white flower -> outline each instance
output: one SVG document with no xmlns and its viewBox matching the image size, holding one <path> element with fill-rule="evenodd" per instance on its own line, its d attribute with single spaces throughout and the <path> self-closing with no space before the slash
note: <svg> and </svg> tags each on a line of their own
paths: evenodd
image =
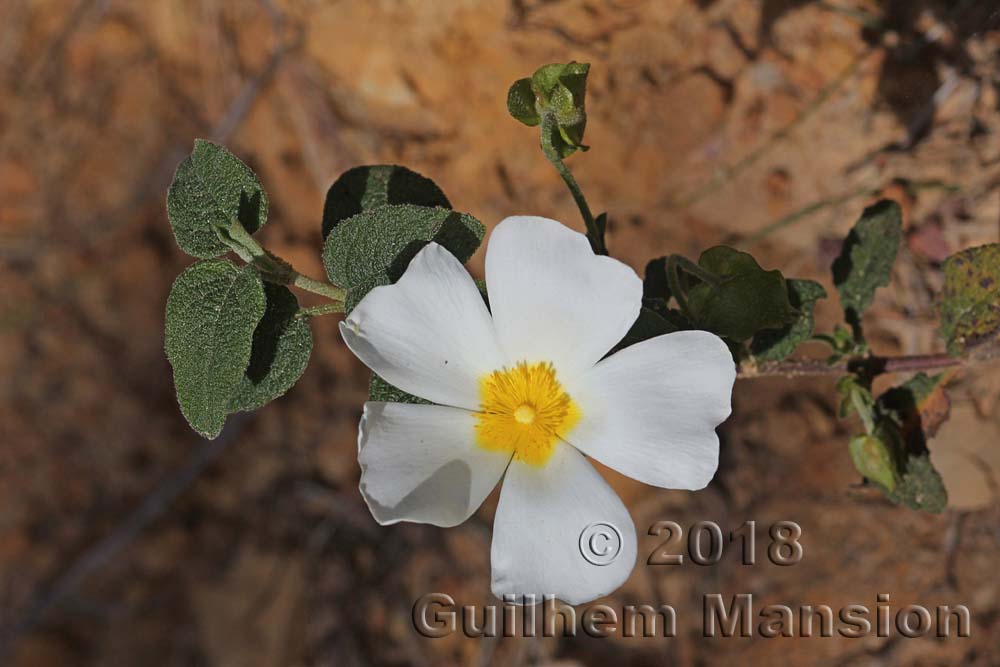
<svg viewBox="0 0 1000 667">
<path fill-rule="evenodd" d="M 586 237 L 552 220 L 536 217 L 509 217 L 494 228 L 485 258 L 489 310 L 470 275 L 450 252 L 433 242 L 420 250 L 397 283 L 372 289 L 340 326 L 348 347 L 372 370 L 397 387 L 435 405 L 367 402 L 359 429 L 360 489 L 375 519 L 383 525 L 406 520 L 453 527 L 470 517 L 503 476 L 492 546 L 492 591 L 497 595 L 552 594 L 574 605 L 612 592 L 628 578 L 636 560 L 636 533 L 631 517 L 619 498 L 584 455 L 642 482 L 672 489 L 701 489 L 711 480 L 719 464 L 716 426 L 728 417 L 736 366 L 724 342 L 707 331 L 683 331 L 650 339 L 603 358 L 637 320 L 643 287 L 636 273 L 618 260 L 593 254 Z M 609 564 L 595 565 L 581 554 L 580 533 L 595 523 L 612 524 L 621 533 L 621 551 Z"/>
</svg>

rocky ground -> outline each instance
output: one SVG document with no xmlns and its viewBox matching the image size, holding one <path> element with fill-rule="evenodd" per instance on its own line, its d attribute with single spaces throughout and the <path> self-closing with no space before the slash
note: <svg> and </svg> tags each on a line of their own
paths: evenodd
<svg viewBox="0 0 1000 667">
<path fill-rule="evenodd" d="M 564 188 L 537 148 L 536 134 L 507 117 L 506 86 L 544 63 L 572 59 L 592 62 L 587 139 L 593 151 L 569 160 L 594 206 L 610 211 L 610 252 L 640 270 L 651 255 L 697 252 L 722 241 L 749 249 L 769 268 L 830 283 L 828 267 L 845 232 L 872 197 L 886 195 L 903 203 L 907 236 L 892 288 L 880 291 L 867 323 L 875 349 L 885 354 L 940 351 L 932 311 L 944 255 L 998 238 L 1000 210 L 1000 4 L 994 0 L 542 0 L 427 2 L 279 0 L 45 0 L 0 6 L 0 409 L 0 625 L 10 665 L 556 665 L 617 664 L 974 665 L 1000 665 L 1000 465 L 997 366 L 960 371 L 951 377 L 952 417 L 929 445 L 950 491 L 951 509 L 935 517 L 893 507 L 860 485 L 845 448 L 859 424 L 836 420 L 833 378 L 748 380 L 737 383 L 718 476 L 697 494 L 650 489 L 605 470 L 643 530 L 657 521 L 716 521 L 726 532 L 754 519 L 762 528 L 781 520 L 800 523 L 805 557 L 795 566 L 743 565 L 732 546 L 718 565 L 640 566 L 607 604 L 670 603 L 678 612 L 678 636 L 671 639 L 423 639 L 412 630 L 410 609 L 421 594 L 443 590 L 465 605 L 489 601 L 489 540 L 495 495 L 471 522 L 452 530 L 413 525 L 378 528 L 357 494 L 356 425 L 369 377 L 339 341 L 335 317 L 315 320 L 316 349 L 309 369 L 289 395 L 231 426 L 213 447 L 191 432 L 178 412 L 162 344 L 163 306 L 172 280 L 189 260 L 174 246 L 163 201 L 174 168 L 197 136 L 220 140 L 254 167 L 271 195 L 271 224 L 261 233 L 266 245 L 305 272 L 320 275 L 320 218 L 325 190 L 339 172 L 358 164 L 396 161 L 434 178 L 455 205 L 491 226 L 510 213 L 535 213 L 583 228 Z M 704 593 L 752 593 L 759 604 L 875 605 L 876 593 L 890 593 L 892 605 L 966 604 L 973 618 L 971 638 L 702 638 L 701 601 Z M 839 310 L 833 299 L 819 307 L 820 327 L 831 328 Z M 663 537 L 642 536 L 639 554 L 652 554 Z M 469 266 L 482 275 L 482 251 Z"/>
</svg>

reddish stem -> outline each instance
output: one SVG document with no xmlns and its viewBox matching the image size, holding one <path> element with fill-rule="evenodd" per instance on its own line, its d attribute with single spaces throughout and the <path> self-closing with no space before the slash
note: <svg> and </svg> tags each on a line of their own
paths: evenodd
<svg viewBox="0 0 1000 667">
<path fill-rule="evenodd" d="M 956 357 L 945 354 L 928 354 L 888 357 L 874 356 L 849 359 L 829 364 L 822 360 L 789 360 L 777 362 L 744 362 L 739 369 L 739 377 L 746 379 L 777 376 L 789 377 L 840 374 L 865 369 L 871 377 L 883 374 L 913 372 L 971 365 L 992 361 L 1000 357 L 1000 344 L 987 344 L 970 348 L 965 356 Z"/>
</svg>

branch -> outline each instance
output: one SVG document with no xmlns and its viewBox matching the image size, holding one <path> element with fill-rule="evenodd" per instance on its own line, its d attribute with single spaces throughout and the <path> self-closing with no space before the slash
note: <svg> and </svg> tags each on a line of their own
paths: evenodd
<svg viewBox="0 0 1000 667">
<path fill-rule="evenodd" d="M 945 354 L 930 354 L 916 355 L 855 357 L 830 364 L 822 360 L 789 360 L 777 362 L 758 362 L 748 360 L 741 363 L 738 372 L 738 377 L 742 379 L 752 379 L 764 377 L 794 377 L 832 375 L 840 375 L 850 372 L 864 371 L 871 377 L 885 374 L 924 371 L 961 366 L 969 366 L 996 361 L 1000 356 L 1000 342 L 990 341 L 970 348 L 964 356 L 956 357 Z"/>
</svg>

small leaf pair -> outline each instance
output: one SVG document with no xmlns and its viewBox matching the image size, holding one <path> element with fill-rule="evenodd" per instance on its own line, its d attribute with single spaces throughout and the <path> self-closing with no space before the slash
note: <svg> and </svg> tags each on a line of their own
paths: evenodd
<svg viewBox="0 0 1000 667">
<path fill-rule="evenodd" d="M 195 431 L 208 438 L 218 436 L 229 413 L 256 409 L 283 394 L 298 380 L 308 363 L 314 341 L 308 324 L 298 317 L 298 300 L 285 286 L 263 282 L 261 271 L 252 264 L 239 267 L 227 259 L 213 259 L 233 249 L 220 232 L 236 224 L 250 234 L 267 222 L 268 197 L 254 173 L 245 164 L 221 146 L 198 139 L 192 153 L 179 166 L 167 197 L 168 216 L 180 249 L 202 259 L 177 277 L 167 301 L 165 323 L 165 351 L 173 369 L 176 394 L 183 414 Z"/>
<path fill-rule="evenodd" d="M 174 371 L 175 387 L 182 413 L 196 431 L 209 438 L 219 434 L 229 413 L 256 409 L 286 392 L 297 381 L 307 366 L 313 343 L 311 330 L 294 294 L 286 286 L 301 277 L 291 267 L 262 248 L 251 236 L 267 222 L 268 197 L 253 171 L 223 147 L 199 139 L 190 155 L 180 164 L 168 194 L 167 211 L 179 247 L 190 255 L 204 259 L 183 272 L 174 283 L 167 305 L 165 348 Z M 484 235 L 484 226 L 469 215 L 452 211 L 447 197 L 431 180 L 397 165 L 376 165 L 348 170 L 329 188 L 323 212 L 323 263 L 332 284 L 346 290 L 343 308 L 349 310 L 373 287 L 395 281 L 422 245 L 435 240 L 465 262 L 477 248 Z M 418 401 L 374 377 L 371 390 L 373 398 L 390 397 L 397 401 Z M 248 263 L 242 267 L 218 256 L 230 251 Z M 328 296 L 333 288 L 319 292 Z"/>
</svg>

